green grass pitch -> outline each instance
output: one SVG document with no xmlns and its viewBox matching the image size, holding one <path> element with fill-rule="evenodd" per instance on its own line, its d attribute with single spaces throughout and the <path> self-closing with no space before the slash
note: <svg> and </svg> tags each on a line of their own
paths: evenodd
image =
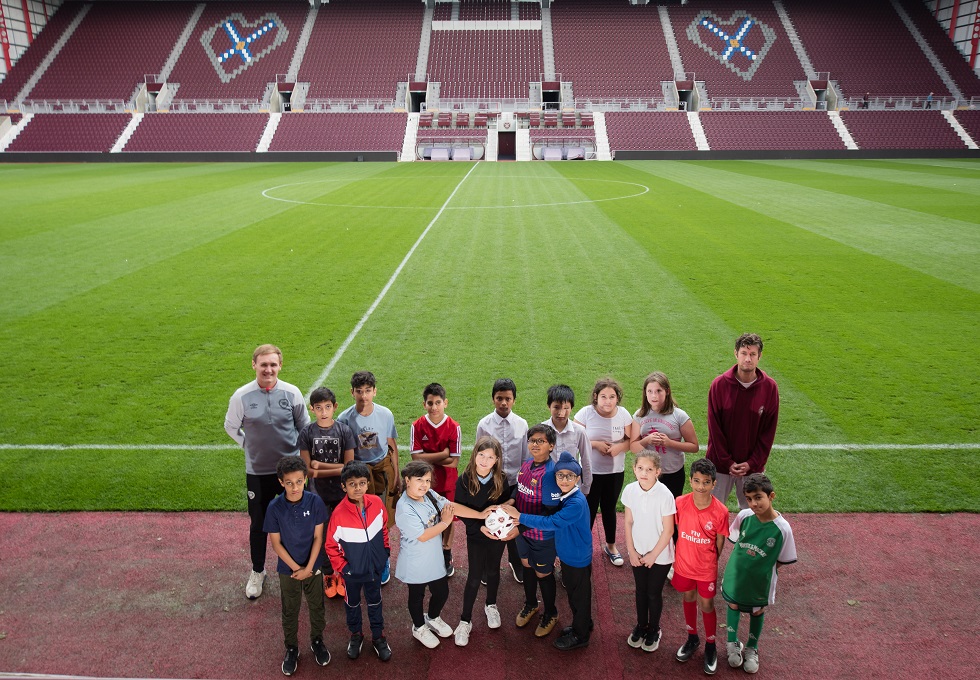
<svg viewBox="0 0 980 680">
<path fill-rule="evenodd" d="M 784 511 L 979 511 L 975 458 L 980 450 L 980 162 L 960 160 L 779 161 L 456 164 L 192 164 L 0 165 L 0 362 L 6 386 L 0 429 L 0 510 L 150 509 L 208 510 L 244 508 L 243 455 L 231 445 L 221 426 L 230 393 L 251 379 L 250 352 L 258 343 L 275 342 L 285 350 L 282 378 L 307 391 L 329 364 L 428 226 L 429 230 L 324 381 L 349 406 L 349 374 L 365 368 L 379 376 L 378 401 L 394 410 L 402 443 L 421 408 L 421 387 L 434 380 L 447 386 L 450 409 L 471 445 L 477 420 L 491 409 L 490 386 L 496 377 L 510 376 L 519 384 L 516 412 L 533 422 L 547 417 L 545 391 L 554 382 L 570 383 L 584 406 L 596 377 L 612 374 L 625 385 L 625 408 L 637 409 L 643 377 L 653 369 L 667 372 L 680 405 L 691 414 L 704 451 L 706 394 L 711 379 L 733 364 L 732 342 L 743 331 L 758 332 L 767 341 L 761 366 L 779 382 L 782 399 L 780 425 L 769 469 Z"/>
</svg>

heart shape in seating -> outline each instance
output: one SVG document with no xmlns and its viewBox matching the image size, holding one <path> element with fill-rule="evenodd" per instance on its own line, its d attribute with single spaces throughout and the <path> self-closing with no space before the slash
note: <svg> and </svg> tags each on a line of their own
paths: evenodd
<svg viewBox="0 0 980 680">
<path fill-rule="evenodd" d="M 735 11 L 726 22 L 710 12 L 701 12 L 688 27 L 686 32 L 689 39 L 732 71 L 747 81 L 751 80 L 776 39 L 776 33 L 773 28 L 757 19 L 745 11 Z"/>
<path fill-rule="evenodd" d="M 268 13 L 251 22 L 247 21 L 243 14 L 235 12 L 206 29 L 200 36 L 200 41 L 219 78 L 223 83 L 227 83 L 260 60 L 287 40 L 289 31 L 277 13 Z"/>
</svg>

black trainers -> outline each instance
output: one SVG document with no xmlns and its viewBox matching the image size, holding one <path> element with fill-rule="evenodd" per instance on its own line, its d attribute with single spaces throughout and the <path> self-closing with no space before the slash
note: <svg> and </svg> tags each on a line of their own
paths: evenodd
<svg viewBox="0 0 980 680">
<path fill-rule="evenodd" d="M 568 651 L 581 648 L 588 646 L 589 642 L 588 639 L 583 640 L 572 632 L 558 638 L 553 644 L 554 647 L 561 651 Z"/>
<path fill-rule="evenodd" d="M 311 650 L 313 653 L 316 663 L 320 666 L 325 666 L 329 664 L 331 657 L 321 638 L 317 637 L 311 641 Z"/>
<path fill-rule="evenodd" d="M 636 625 L 627 640 L 629 646 L 633 648 L 639 648 L 642 646 L 645 633 L 645 628 L 638 625 Z"/>
<path fill-rule="evenodd" d="M 676 660 L 680 662 L 685 662 L 689 660 L 699 648 L 700 644 L 700 640 L 698 636 L 689 634 L 687 640 L 681 648 L 680 647 L 675 656 Z"/>
<path fill-rule="evenodd" d="M 281 666 L 282 673 L 287 676 L 290 676 L 296 672 L 298 664 L 299 652 L 298 647 L 291 646 L 287 646 L 285 656 Z"/>
<path fill-rule="evenodd" d="M 705 674 L 712 675 L 717 671 L 717 652 L 715 643 L 707 643 L 705 648 L 704 657 L 704 666 L 703 666 Z"/>
<path fill-rule="evenodd" d="M 349 659 L 357 659 L 362 649 L 364 637 L 362 633 L 352 633 L 347 649 L 347 655 Z"/>
<path fill-rule="evenodd" d="M 373 640 L 372 645 L 378 656 L 381 661 L 385 662 L 389 661 L 392 655 L 391 649 L 387 642 L 386 637 L 383 636 Z"/>
</svg>

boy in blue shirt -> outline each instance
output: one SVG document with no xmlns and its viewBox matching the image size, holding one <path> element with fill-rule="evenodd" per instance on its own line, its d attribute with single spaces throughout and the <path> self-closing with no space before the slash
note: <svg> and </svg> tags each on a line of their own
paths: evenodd
<svg viewBox="0 0 980 680">
<path fill-rule="evenodd" d="M 298 621 L 302 598 L 305 593 L 309 610 L 311 649 L 318 665 L 325 666 L 330 662 L 330 654 L 323 644 L 322 635 L 325 626 L 323 596 L 323 580 L 321 571 L 324 555 L 322 550 L 327 508 L 317 494 L 306 491 L 307 466 L 300 456 L 288 456 L 279 460 L 276 469 L 278 479 L 285 492 L 274 498 L 267 509 L 263 530 L 269 534 L 274 550 L 279 558 L 277 566 L 282 600 L 282 620 L 286 652 L 281 668 L 284 675 L 292 675 L 297 669 L 299 655 L 298 642 Z"/>
<path fill-rule="evenodd" d="M 504 510 L 521 524 L 529 528 L 554 531 L 557 555 L 561 563 L 569 605 L 573 615 L 573 625 L 562 629 L 560 637 L 553 643 L 558 650 L 566 651 L 587 646 L 593 626 L 591 614 L 592 533 L 590 527 L 590 515 L 587 500 L 578 487 L 583 469 L 570 452 L 561 452 L 558 462 L 554 466 L 554 477 L 561 494 L 557 511 L 548 516 L 544 516 L 519 513 L 514 506 L 503 506 Z"/>
</svg>

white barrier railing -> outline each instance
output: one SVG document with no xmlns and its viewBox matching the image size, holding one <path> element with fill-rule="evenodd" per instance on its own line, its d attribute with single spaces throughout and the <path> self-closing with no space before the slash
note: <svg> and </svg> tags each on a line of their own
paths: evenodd
<svg viewBox="0 0 980 680">
<path fill-rule="evenodd" d="M 304 112 L 347 112 L 374 113 L 393 112 L 398 109 L 395 100 L 373 99 L 359 99 L 306 99 L 301 108 Z"/>
<path fill-rule="evenodd" d="M 178 113 L 257 113 L 262 112 L 262 101 L 249 99 L 174 99 L 166 107 L 167 111 Z"/>
<path fill-rule="evenodd" d="M 125 112 L 134 108 L 133 103 L 122 100 L 86 99 L 76 100 L 46 100 L 25 99 L 19 102 L 19 108 L 22 113 L 102 113 Z"/>
<path fill-rule="evenodd" d="M 664 111 L 676 108 L 669 106 L 663 98 L 631 99 L 627 98 L 605 98 L 583 99 L 577 98 L 573 106 L 577 112 L 598 111 L 610 112 L 623 111 Z"/>
<path fill-rule="evenodd" d="M 863 110 L 909 110 L 918 109 L 953 110 L 965 105 L 975 109 L 969 104 L 980 98 L 975 97 L 965 102 L 953 97 L 935 97 L 930 101 L 925 97 L 870 97 L 844 98 L 838 102 L 838 109 Z"/>
<path fill-rule="evenodd" d="M 700 102 L 701 111 L 707 109 L 722 111 L 736 110 L 745 111 L 767 111 L 800 110 L 807 108 L 812 108 L 812 105 L 805 106 L 803 100 L 776 97 L 772 98 L 761 97 L 756 98 L 719 97 Z"/>
<path fill-rule="evenodd" d="M 423 108 L 423 110 L 486 112 L 514 112 L 530 110 L 530 100 L 526 98 L 440 98 L 437 105 Z"/>
</svg>

